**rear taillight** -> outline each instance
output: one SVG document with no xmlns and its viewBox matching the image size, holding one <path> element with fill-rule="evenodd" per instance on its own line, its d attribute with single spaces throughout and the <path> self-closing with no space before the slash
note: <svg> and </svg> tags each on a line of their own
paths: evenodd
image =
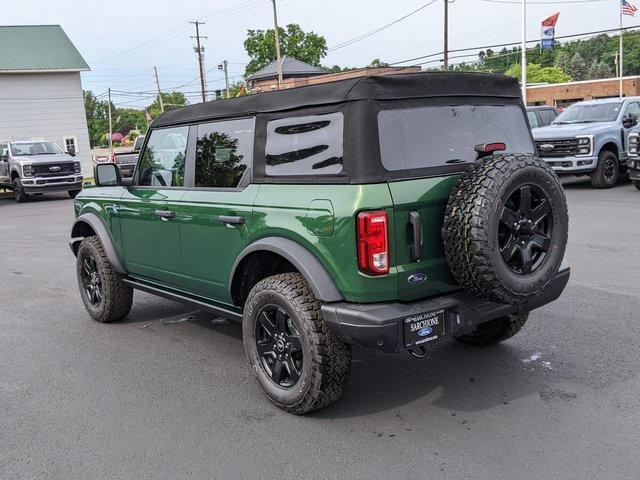
<svg viewBox="0 0 640 480">
<path fill-rule="evenodd" d="M 388 230 L 387 212 L 383 211 L 370 211 L 368 212 L 360 212 L 357 216 L 357 239 L 358 261 L 360 270 L 367 274 L 376 275 L 383 275 L 389 273 Z"/>
</svg>

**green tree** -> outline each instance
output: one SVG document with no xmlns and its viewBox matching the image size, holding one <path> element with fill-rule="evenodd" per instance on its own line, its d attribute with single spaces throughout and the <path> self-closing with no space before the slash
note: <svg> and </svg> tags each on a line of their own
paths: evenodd
<svg viewBox="0 0 640 480">
<path fill-rule="evenodd" d="M 97 98 L 92 91 L 86 90 L 83 93 L 86 116 L 89 135 L 90 144 L 92 148 L 100 145 L 104 143 L 103 138 L 108 129 L 108 102 Z"/>
<path fill-rule="evenodd" d="M 175 109 L 187 105 L 187 101 L 185 96 L 182 92 L 176 91 L 171 92 L 162 92 L 162 99 L 164 103 L 165 111 Z M 153 119 L 160 115 L 161 111 L 160 104 L 157 96 L 153 103 L 146 108 Z"/>
<path fill-rule="evenodd" d="M 597 79 L 608 78 L 612 76 L 613 74 L 611 67 L 607 63 L 603 61 L 599 61 L 594 60 L 589 69 L 588 79 Z"/>
<path fill-rule="evenodd" d="M 557 67 L 542 67 L 538 64 L 527 64 L 527 83 L 558 83 L 570 81 L 571 77 L 567 74 Z M 517 78 L 521 81 L 521 69 L 520 64 L 515 64 L 505 72 L 506 74 Z"/>
<path fill-rule="evenodd" d="M 587 61 L 582 57 L 578 51 L 572 57 L 567 71 L 574 80 L 578 81 L 585 80 L 589 78 L 589 69 Z"/>
<path fill-rule="evenodd" d="M 379 58 L 376 58 L 367 66 L 373 68 L 389 67 L 389 64 L 380 60 Z"/>
<path fill-rule="evenodd" d="M 320 68 L 321 59 L 325 57 L 327 52 L 327 44 L 324 37 L 313 32 L 304 32 L 298 24 L 291 23 L 284 28 L 279 27 L 279 36 L 282 56 L 289 56 Z M 275 36 L 275 29 L 265 30 L 248 30 L 244 46 L 250 60 L 245 71 L 245 77 L 250 75 L 276 59 Z"/>
</svg>

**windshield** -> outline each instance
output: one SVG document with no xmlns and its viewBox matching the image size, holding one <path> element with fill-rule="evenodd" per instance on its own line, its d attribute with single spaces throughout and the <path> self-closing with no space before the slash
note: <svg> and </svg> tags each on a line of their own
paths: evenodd
<svg viewBox="0 0 640 480">
<path fill-rule="evenodd" d="M 11 144 L 12 156 L 22 156 L 27 155 L 31 156 L 36 155 L 41 155 L 60 154 L 64 153 L 55 143 L 48 141 L 39 141 L 35 142 L 23 142 Z"/>
<path fill-rule="evenodd" d="M 610 102 L 612 103 L 588 104 L 575 104 L 570 106 L 553 121 L 554 124 L 584 123 L 603 122 L 611 122 L 616 120 L 622 106 L 620 102 Z"/>
</svg>

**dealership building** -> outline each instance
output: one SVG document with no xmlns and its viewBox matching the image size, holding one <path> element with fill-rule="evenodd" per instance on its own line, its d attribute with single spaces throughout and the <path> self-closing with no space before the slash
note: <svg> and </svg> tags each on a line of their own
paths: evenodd
<svg viewBox="0 0 640 480">
<path fill-rule="evenodd" d="M 91 168 L 89 138 L 81 83 L 80 72 L 89 70 L 87 63 L 59 25 L 36 25 L 32 26 L 0 26 L 0 140 L 44 139 L 53 141 L 66 151 L 70 147 L 74 147 L 83 166 L 83 173 L 88 174 Z"/>
<path fill-rule="evenodd" d="M 595 80 L 577 81 L 562 83 L 538 85 L 527 85 L 527 101 L 528 105 L 548 105 L 563 108 L 571 104 L 579 101 L 606 98 L 614 98 L 619 96 L 619 77 L 613 78 Z M 640 96 L 640 76 L 623 77 L 623 96 L 627 97 L 632 96 Z"/>
</svg>

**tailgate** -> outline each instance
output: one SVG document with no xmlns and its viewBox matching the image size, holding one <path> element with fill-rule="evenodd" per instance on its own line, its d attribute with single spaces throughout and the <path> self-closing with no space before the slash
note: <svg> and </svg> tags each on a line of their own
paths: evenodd
<svg viewBox="0 0 640 480">
<path fill-rule="evenodd" d="M 390 234 L 395 236 L 395 262 L 397 267 L 398 289 L 398 298 L 402 300 L 412 300 L 448 292 L 459 288 L 452 277 L 445 258 L 441 233 L 445 209 L 450 193 L 459 175 L 392 182 L 388 183 L 394 206 L 394 222 Z"/>
</svg>

